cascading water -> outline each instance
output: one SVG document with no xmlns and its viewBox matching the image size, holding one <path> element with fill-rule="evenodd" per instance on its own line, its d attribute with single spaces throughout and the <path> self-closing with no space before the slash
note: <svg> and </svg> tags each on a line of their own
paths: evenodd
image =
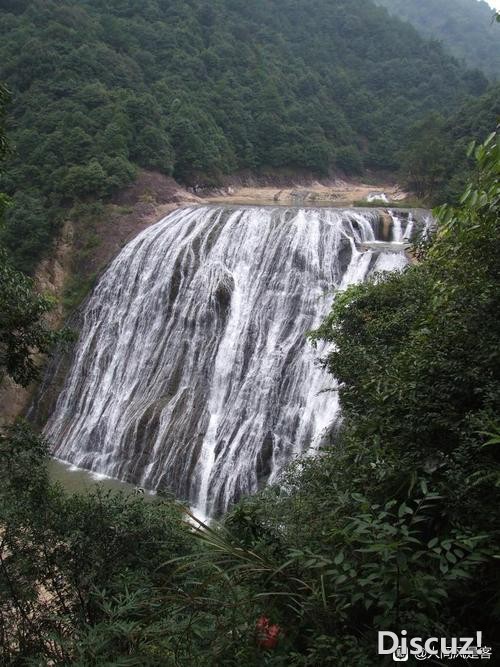
<svg viewBox="0 0 500 667">
<path fill-rule="evenodd" d="M 83 323 L 70 372 L 44 432 L 53 444 L 53 456 L 83 468 L 135 483 L 150 489 L 168 489 L 209 516 L 226 510 L 239 496 L 255 492 L 264 482 L 273 481 L 292 457 L 318 447 L 339 412 L 335 393 L 321 393 L 332 386 L 332 379 L 314 362 L 319 353 L 307 341 L 304 333 L 318 325 L 329 309 L 335 291 L 364 280 L 371 271 L 399 269 L 406 261 L 402 247 L 375 249 L 378 213 L 314 209 L 200 207 L 179 210 L 145 231 L 125 247 L 100 280 L 83 313 Z"/>
</svg>

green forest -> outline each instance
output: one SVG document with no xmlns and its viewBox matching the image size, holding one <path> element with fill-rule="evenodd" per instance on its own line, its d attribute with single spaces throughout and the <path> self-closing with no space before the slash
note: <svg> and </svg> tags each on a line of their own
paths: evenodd
<svg viewBox="0 0 500 667">
<path fill-rule="evenodd" d="M 244 500 L 218 521 L 205 525 L 173 498 L 160 494 L 153 499 L 96 489 L 88 494 L 72 494 L 51 479 L 48 468 L 50 445 L 23 418 L 0 430 L 0 664 L 9 667 L 368 667 L 393 664 L 392 656 L 377 656 L 377 632 L 407 630 L 415 637 L 468 637 L 480 629 L 495 661 L 500 653 L 500 279 L 500 89 L 479 72 L 466 69 L 440 46 L 368 1 L 222 0 L 0 0 L 0 135 L 0 377 L 25 388 L 40 378 L 40 356 L 70 343 L 74 334 L 66 329 L 53 331 L 46 322 L 55 300 L 37 292 L 29 275 L 75 203 L 105 199 L 134 179 L 139 168 L 160 171 L 188 184 L 212 186 L 235 172 L 263 173 L 284 169 L 327 175 L 367 175 L 369 169 L 400 176 L 424 201 L 435 202 L 436 230 L 411 245 L 412 262 L 402 271 L 383 274 L 338 294 L 326 319 L 307 335 L 312 346 L 328 346 L 319 362 L 335 380 L 343 416 L 334 447 L 291 463 L 279 482 Z"/>
<path fill-rule="evenodd" d="M 453 116 L 459 106 L 488 92 L 489 80 L 480 72 L 466 70 L 437 43 L 426 40 L 413 29 L 366 0 L 316 0 L 304 4 L 295 0 L 257 0 L 249 4 L 240 0 L 110 0 L 0 0 L 0 77 L 11 91 L 8 128 L 12 151 L 0 187 L 13 197 L 2 238 L 22 270 L 30 272 L 48 248 L 73 203 L 105 198 L 134 179 L 138 168 L 161 171 L 187 184 L 219 185 L 225 175 L 236 173 L 306 172 L 325 177 L 332 174 L 359 175 L 369 170 L 399 173 L 414 127 L 436 112 L 453 134 L 460 133 Z M 496 121 L 489 99 L 484 102 L 483 123 L 464 119 L 465 140 L 483 137 Z M 425 195 L 438 200 L 444 193 L 433 185 Z M 440 164 L 435 168 L 449 180 L 450 166 Z M 443 132 L 439 139 L 447 145 L 449 135 Z M 494 97 L 497 108 L 500 95 L 497 88 Z"/>
<path fill-rule="evenodd" d="M 0 434 L 0 650 L 2 665 L 61 665 L 205 666 L 209 665 L 368 666 L 385 663 L 375 657 L 376 631 L 410 628 L 415 636 L 469 636 L 472 628 L 481 628 L 493 652 L 498 651 L 500 526 L 498 510 L 500 487 L 500 319 L 499 211 L 500 207 L 500 135 L 493 132 L 484 143 L 469 147 L 477 169 L 458 207 L 443 206 L 438 212 L 439 232 L 413 249 L 419 261 L 405 271 L 350 289 L 336 300 L 331 313 L 310 339 L 334 344 L 323 365 L 339 379 L 344 422 L 334 449 L 292 464 L 280 484 L 240 503 L 217 525 L 187 524 L 188 509 L 162 496 L 151 503 L 140 497 L 96 491 L 89 495 L 70 495 L 50 481 L 47 470 L 48 444 L 21 421 Z M 32 355 L 65 335 L 49 332 L 40 318 L 51 304 L 33 292 L 30 280 L 15 270 L 3 252 L 0 256 L 0 370 L 25 385 L 36 373 Z"/>
<path fill-rule="evenodd" d="M 470 67 L 482 70 L 487 76 L 496 80 L 500 79 L 500 45 L 492 17 L 492 9 L 485 0 L 375 0 L 376 4 L 386 7 L 392 15 L 410 23 L 424 36 L 440 40 L 451 54 Z"/>
</svg>

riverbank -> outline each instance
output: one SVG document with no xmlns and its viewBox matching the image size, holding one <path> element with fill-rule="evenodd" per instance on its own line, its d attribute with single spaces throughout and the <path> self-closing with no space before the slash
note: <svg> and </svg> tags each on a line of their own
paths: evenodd
<svg viewBox="0 0 500 667">
<path fill-rule="evenodd" d="M 401 189 L 398 185 L 382 182 L 375 185 L 354 181 L 336 180 L 329 184 L 324 184 L 316 182 L 306 187 L 294 186 L 282 188 L 270 186 L 257 187 L 247 186 L 229 188 L 225 191 L 204 197 L 204 200 L 213 203 L 243 205 L 270 205 L 274 204 L 285 205 L 315 205 L 341 207 L 348 207 L 358 205 L 362 203 L 385 206 L 392 204 L 400 205 L 410 197 L 408 193 Z"/>
</svg>

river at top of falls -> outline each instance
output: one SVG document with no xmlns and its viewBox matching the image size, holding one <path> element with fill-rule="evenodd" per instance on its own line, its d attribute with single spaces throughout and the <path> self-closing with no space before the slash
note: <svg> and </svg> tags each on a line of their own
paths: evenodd
<svg viewBox="0 0 500 667">
<path fill-rule="evenodd" d="M 378 213 L 329 209 L 235 208 L 206 206 L 180 209 L 139 235 L 123 249 L 101 278 L 83 312 L 81 332 L 66 381 L 45 429 L 56 458 L 104 475 L 133 482 L 145 488 L 168 490 L 209 516 L 225 511 L 237 498 L 254 492 L 265 483 L 276 481 L 284 466 L 297 455 L 313 451 L 328 439 L 328 431 L 338 418 L 339 406 L 336 392 L 324 392 L 336 383 L 316 362 L 322 351 L 313 349 L 304 334 L 318 325 L 329 310 L 336 291 L 365 280 L 373 272 L 403 268 L 407 262 L 402 246 L 411 229 L 402 230 L 402 221 L 393 214 L 393 242 L 377 249 Z"/>
</svg>

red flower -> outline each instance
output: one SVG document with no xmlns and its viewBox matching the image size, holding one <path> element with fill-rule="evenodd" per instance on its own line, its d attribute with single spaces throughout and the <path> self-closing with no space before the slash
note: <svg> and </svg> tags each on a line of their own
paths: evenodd
<svg viewBox="0 0 500 667">
<path fill-rule="evenodd" d="M 257 620 L 256 627 L 256 638 L 257 644 L 260 648 L 272 650 L 277 646 L 279 638 L 281 634 L 281 629 L 279 625 L 274 624 L 270 624 L 270 620 L 266 616 L 262 616 Z"/>
</svg>

